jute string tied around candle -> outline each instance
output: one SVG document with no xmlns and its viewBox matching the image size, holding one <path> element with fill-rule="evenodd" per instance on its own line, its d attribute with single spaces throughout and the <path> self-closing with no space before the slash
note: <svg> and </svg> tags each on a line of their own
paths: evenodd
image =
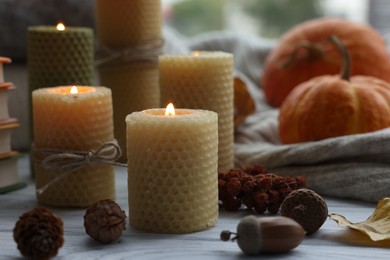
<svg viewBox="0 0 390 260">
<path fill-rule="evenodd" d="M 96 64 L 100 69 L 109 68 L 115 66 L 125 65 L 132 64 L 132 65 L 149 64 L 156 65 L 158 62 L 158 56 L 162 54 L 162 50 L 164 42 L 161 38 L 156 40 L 151 40 L 142 44 L 137 45 L 126 48 L 120 48 L 116 49 L 103 46 L 100 49 L 97 54 Z"/>
<path fill-rule="evenodd" d="M 60 171 L 61 173 L 45 185 L 35 191 L 40 196 L 45 190 L 73 172 L 88 165 L 95 164 L 105 164 L 123 167 L 127 167 L 127 164 L 115 162 L 122 156 L 122 152 L 116 140 L 113 140 L 102 144 L 98 149 L 87 151 L 71 151 L 58 149 L 44 148 L 39 148 L 32 144 L 32 151 L 34 155 L 34 162 L 40 163 L 43 168 Z M 45 158 L 41 160 L 36 158 L 35 154 L 39 154 Z"/>
</svg>

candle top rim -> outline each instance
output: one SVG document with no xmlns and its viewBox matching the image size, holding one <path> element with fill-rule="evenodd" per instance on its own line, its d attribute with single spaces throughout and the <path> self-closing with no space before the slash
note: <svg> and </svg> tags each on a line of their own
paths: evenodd
<svg viewBox="0 0 390 260">
<path fill-rule="evenodd" d="M 31 32 L 52 33 L 51 32 L 65 33 L 68 32 L 93 32 L 93 29 L 88 27 L 81 27 L 69 26 L 67 25 L 65 30 L 61 31 L 60 31 L 56 28 L 57 24 L 55 25 L 42 25 L 32 26 L 28 27 L 28 31 Z"/>
<path fill-rule="evenodd" d="M 175 115 L 165 115 L 166 109 L 167 108 L 159 108 L 155 109 L 147 109 L 140 112 L 151 116 L 159 116 L 172 117 L 179 116 L 192 115 L 193 113 L 191 109 L 184 109 L 174 108 Z"/>
<path fill-rule="evenodd" d="M 108 88 L 103 86 L 94 86 L 74 85 L 71 85 L 67 86 L 60 86 L 50 87 L 40 88 L 33 91 L 33 95 L 57 96 L 61 96 L 65 97 L 70 96 L 70 97 L 75 96 L 88 96 L 93 93 L 100 92 L 110 92 L 112 91 Z M 70 93 L 70 91 L 73 86 L 75 86 L 78 88 L 79 92 L 75 94 Z"/>
<path fill-rule="evenodd" d="M 217 57 L 215 58 L 228 57 L 233 57 L 233 54 L 231 53 L 220 51 L 193 51 L 189 53 L 177 54 L 168 54 L 160 55 L 160 58 L 164 58 L 165 57 L 169 58 L 173 57 L 178 58 L 186 58 L 190 57 L 197 58 L 199 57 L 204 58 L 210 58 Z M 196 52 L 199 55 L 195 55 Z"/>
<path fill-rule="evenodd" d="M 205 115 L 211 115 L 217 119 L 218 115 L 216 112 L 208 110 L 200 109 L 175 108 L 175 115 L 165 115 L 165 112 L 166 108 L 151 108 L 153 109 L 148 109 L 131 113 L 126 116 L 126 122 L 131 121 L 134 117 L 138 118 L 142 117 L 144 118 L 148 118 L 158 120 L 186 120 L 192 118 L 205 118 Z"/>
</svg>

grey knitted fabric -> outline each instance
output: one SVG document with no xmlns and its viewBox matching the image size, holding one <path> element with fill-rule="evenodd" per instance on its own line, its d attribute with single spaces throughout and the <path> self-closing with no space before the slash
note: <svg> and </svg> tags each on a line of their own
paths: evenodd
<svg viewBox="0 0 390 260">
<path fill-rule="evenodd" d="M 221 50 L 233 53 L 236 72 L 246 83 L 249 91 L 256 101 L 257 109 L 235 132 L 235 155 L 237 160 L 245 165 L 257 163 L 262 163 L 276 174 L 293 176 L 298 175 L 304 175 L 308 182 L 308 187 L 323 195 L 367 201 L 376 202 L 383 197 L 390 196 L 390 128 L 371 133 L 346 136 L 319 141 L 289 145 L 281 145 L 278 134 L 278 109 L 272 108 L 265 102 L 259 81 L 266 56 L 272 46 L 272 42 L 256 37 L 225 32 L 217 34 L 213 33 L 205 34 L 189 40 L 189 45 L 192 49 Z"/>
</svg>

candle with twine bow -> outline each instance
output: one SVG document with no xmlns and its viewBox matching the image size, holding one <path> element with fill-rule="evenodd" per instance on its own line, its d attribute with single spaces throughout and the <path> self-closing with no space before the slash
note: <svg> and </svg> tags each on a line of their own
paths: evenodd
<svg viewBox="0 0 390 260">
<path fill-rule="evenodd" d="M 62 87 L 44 88 L 33 91 L 32 96 L 34 128 L 33 160 L 36 176 L 37 199 L 40 203 L 52 206 L 87 207 L 102 199 L 115 199 L 115 189 L 114 170 L 112 165 L 121 154 L 120 149 L 115 142 L 113 134 L 112 102 L 110 89 L 103 87 L 79 86 L 60 86 Z"/>
<path fill-rule="evenodd" d="M 163 43 L 161 29 L 161 4 L 160 0 L 134 0 L 130 1 L 126 0 L 96 0 L 96 21 L 97 35 L 100 45 L 97 62 L 100 79 L 101 84 L 107 86 L 112 90 L 114 111 L 114 134 L 123 151 L 126 149 L 126 125 L 124 119 L 129 113 L 136 111 L 140 111 L 149 108 L 160 107 L 160 92 L 158 78 L 158 55 L 162 53 L 162 49 Z M 125 153 L 120 159 L 121 162 L 126 162 Z"/>
</svg>

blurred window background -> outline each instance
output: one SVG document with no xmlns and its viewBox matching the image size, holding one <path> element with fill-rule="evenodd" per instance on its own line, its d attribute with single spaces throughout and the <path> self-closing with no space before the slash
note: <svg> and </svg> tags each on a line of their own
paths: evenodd
<svg viewBox="0 0 390 260">
<path fill-rule="evenodd" d="M 205 32 L 224 30 L 241 32 L 268 38 L 275 39 L 296 24 L 315 17 L 328 16 L 344 18 L 359 22 L 370 24 L 389 40 L 390 32 L 390 0 L 162 0 L 164 24 L 171 27 L 185 36 L 193 36 Z M 82 26 L 94 28 L 95 26 L 93 9 L 95 1 L 91 0 L 63 0 L 59 1 L 47 0 L 0 0 L 0 50 L 3 56 L 11 57 L 15 61 L 26 61 L 27 27 L 37 25 L 54 25 L 60 20 L 64 21 L 67 26 Z"/>
<path fill-rule="evenodd" d="M 250 33 L 269 38 L 276 38 L 285 32 L 294 25 L 309 19 L 324 16 L 340 17 L 359 22 L 366 23 L 371 25 L 383 34 L 387 34 L 390 29 L 390 0 L 247 0 L 243 1 L 235 0 L 162 0 L 163 6 L 164 19 L 165 23 L 184 35 L 191 36 L 204 32 L 219 30 L 230 30 Z"/>
</svg>

